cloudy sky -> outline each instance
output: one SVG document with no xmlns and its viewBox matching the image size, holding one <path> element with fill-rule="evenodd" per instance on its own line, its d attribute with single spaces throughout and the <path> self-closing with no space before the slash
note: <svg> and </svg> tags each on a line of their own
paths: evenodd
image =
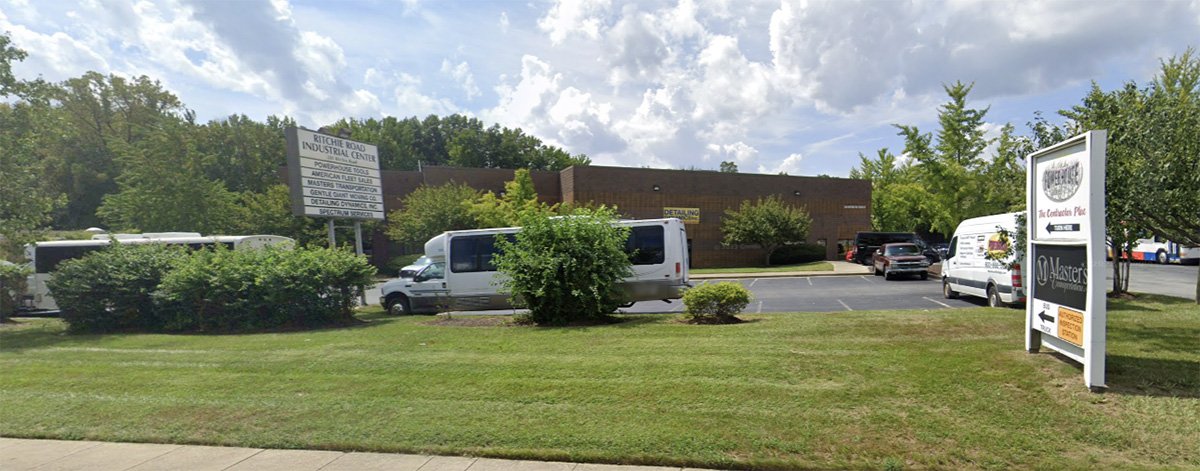
<svg viewBox="0 0 1200 471">
<path fill-rule="evenodd" d="M 974 82 L 971 104 L 990 108 L 989 131 L 1011 121 L 1022 131 L 1038 110 L 1050 114 L 1078 103 L 1093 80 L 1107 91 L 1130 79 L 1143 83 L 1155 74 L 1160 59 L 1200 44 L 1200 0 L 996 0 L 826 1 L 682 0 L 625 2 L 617 0 L 502 1 L 288 0 L 0 0 L 0 26 L 30 58 L 13 66 L 16 76 L 61 81 L 91 70 L 125 76 L 145 75 L 161 81 L 204 121 L 241 113 L 261 121 L 270 115 L 288 115 L 312 129 L 340 118 L 403 117 L 460 113 L 523 130 L 573 153 L 585 153 L 598 165 L 716 169 L 721 161 L 734 160 L 742 172 L 845 176 L 863 154 L 887 147 L 899 154 L 904 146 L 891 123 L 915 124 L 933 131 L 943 83 Z"/>
</svg>

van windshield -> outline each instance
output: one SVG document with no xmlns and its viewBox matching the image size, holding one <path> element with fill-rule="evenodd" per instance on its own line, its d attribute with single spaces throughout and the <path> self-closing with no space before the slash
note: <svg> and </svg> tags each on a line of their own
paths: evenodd
<svg viewBox="0 0 1200 471">
<path fill-rule="evenodd" d="M 893 245 L 887 247 L 885 255 L 919 255 L 920 253 L 919 249 L 914 245 Z"/>
</svg>

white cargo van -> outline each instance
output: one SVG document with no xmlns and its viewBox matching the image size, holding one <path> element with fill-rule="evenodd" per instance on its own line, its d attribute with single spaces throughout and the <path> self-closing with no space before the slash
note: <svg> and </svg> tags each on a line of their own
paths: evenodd
<svg viewBox="0 0 1200 471">
<path fill-rule="evenodd" d="M 949 250 L 942 264 L 943 295 L 947 298 L 956 298 L 961 294 L 971 295 L 986 298 L 990 307 L 1018 304 L 1027 301 L 1019 263 L 1011 270 L 1005 265 L 1014 259 L 1023 260 L 1023 251 L 1019 248 L 1003 262 L 986 258 L 989 252 L 1004 253 L 1012 242 L 999 233 L 998 226 L 1013 234 L 1017 232 L 1016 219 L 1020 213 L 1008 213 L 965 220 L 958 226 L 950 243 Z"/>
</svg>

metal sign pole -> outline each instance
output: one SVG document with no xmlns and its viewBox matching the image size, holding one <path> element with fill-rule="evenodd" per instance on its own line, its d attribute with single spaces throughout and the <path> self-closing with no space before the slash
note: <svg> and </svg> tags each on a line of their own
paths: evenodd
<svg viewBox="0 0 1200 471">
<path fill-rule="evenodd" d="M 363 256 L 363 249 L 362 232 L 361 221 L 355 221 L 354 227 L 356 239 L 356 255 Z M 367 305 L 366 292 L 366 286 L 360 286 L 360 305 L 365 306 Z"/>
<path fill-rule="evenodd" d="M 331 249 L 336 247 L 335 238 L 335 221 L 333 218 L 329 218 L 328 229 L 329 246 Z"/>
</svg>

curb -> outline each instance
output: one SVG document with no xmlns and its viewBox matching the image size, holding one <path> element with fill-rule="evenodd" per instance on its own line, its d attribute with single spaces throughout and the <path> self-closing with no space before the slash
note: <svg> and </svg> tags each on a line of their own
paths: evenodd
<svg viewBox="0 0 1200 471">
<path fill-rule="evenodd" d="M 735 273 L 713 274 L 689 274 L 689 280 L 732 279 L 757 278 L 783 278 L 806 277 L 824 277 L 847 276 L 855 276 L 870 275 L 870 272 L 864 271 L 859 273 L 847 272 L 777 272 L 755 273 Z"/>
</svg>

